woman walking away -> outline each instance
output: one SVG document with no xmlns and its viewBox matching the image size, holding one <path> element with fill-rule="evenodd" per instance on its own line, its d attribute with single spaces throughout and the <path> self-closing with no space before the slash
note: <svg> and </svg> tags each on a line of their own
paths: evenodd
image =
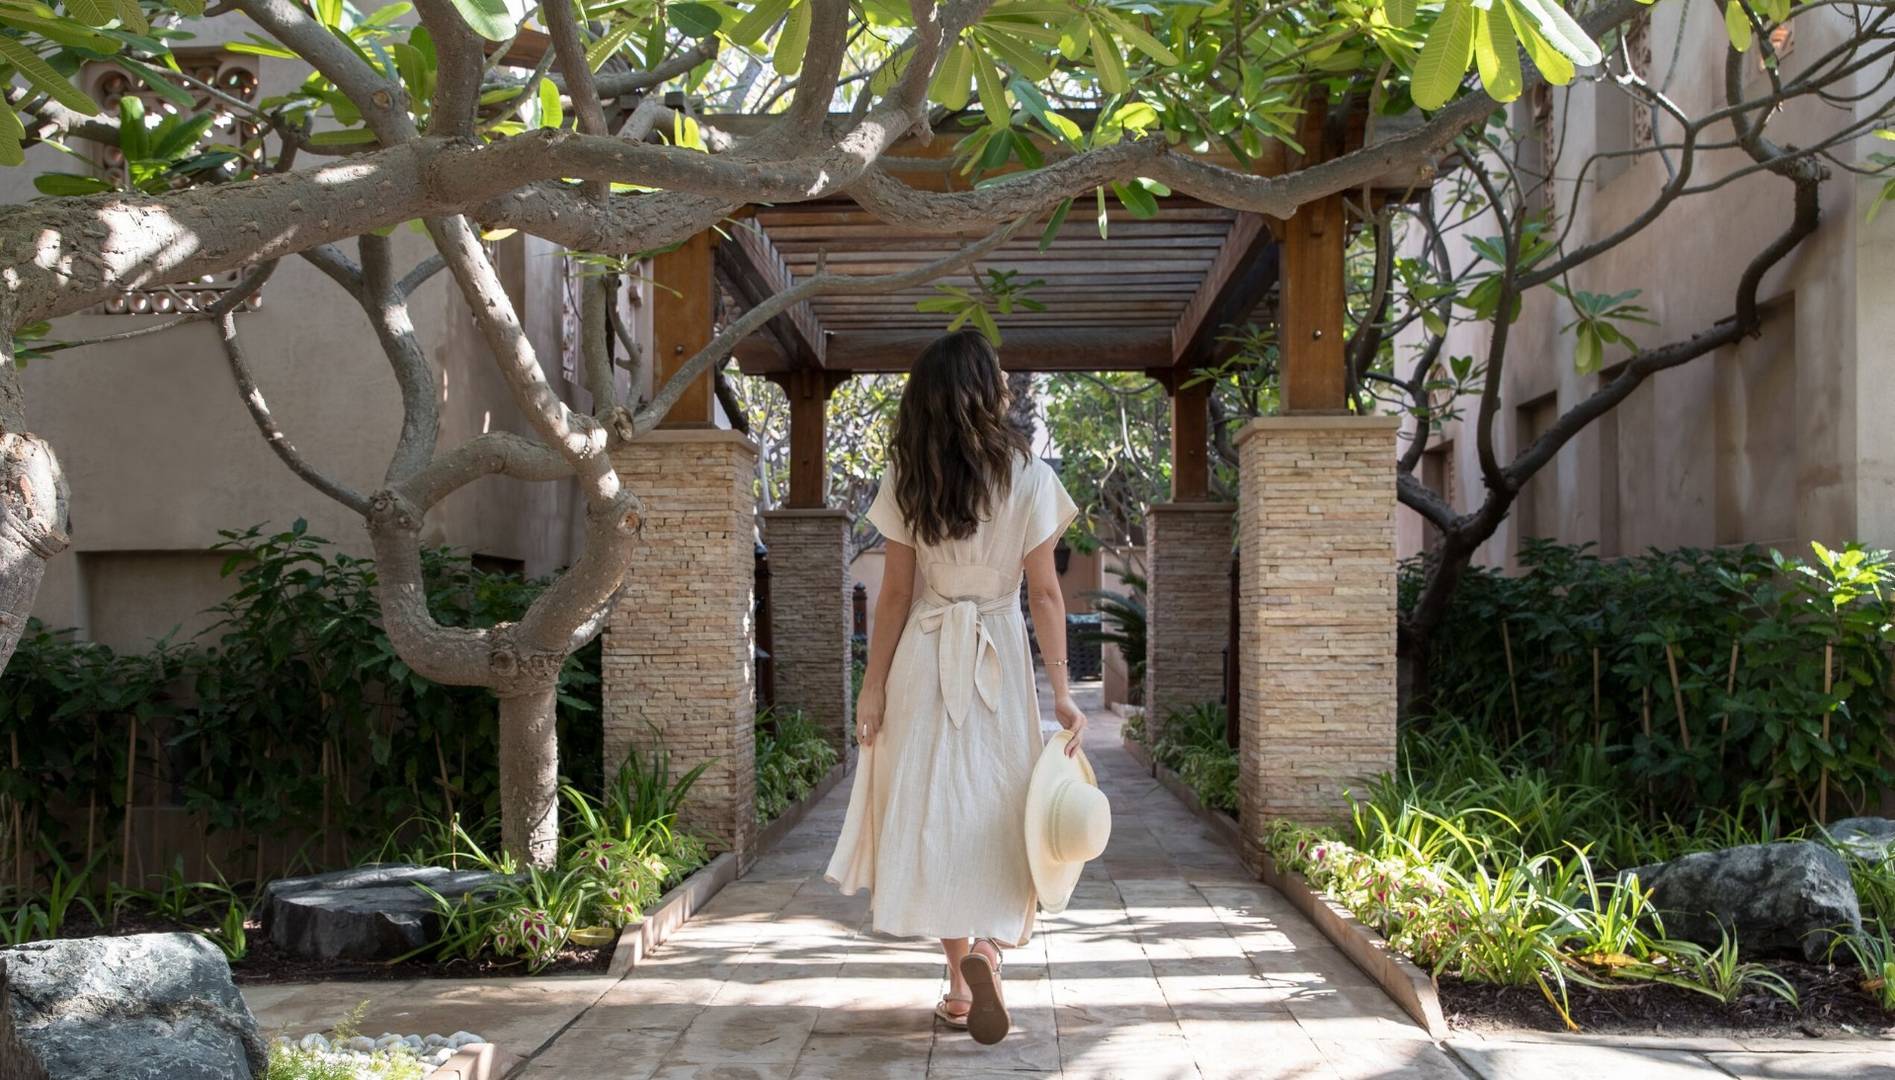
<svg viewBox="0 0 1895 1080">
<path fill-rule="evenodd" d="M 949 964 L 950 989 L 934 1011 L 942 1021 L 989 1045 L 1005 1038 L 1010 1024 L 1000 986 L 1001 946 L 1025 944 L 1033 927 L 1036 897 L 1023 830 L 1028 783 L 1043 744 L 1032 663 L 1018 597 L 1023 570 L 1059 722 L 1071 735 L 1066 752 L 1076 754 L 1086 719 L 1068 687 L 1064 607 L 1052 550 L 1077 510 L 1051 467 L 1032 457 L 1026 438 L 1008 420 L 1009 396 L 997 354 L 982 335 L 964 330 L 938 339 L 921 353 L 910 374 L 894 424 L 889 468 L 868 515 L 887 540 L 885 568 L 856 717 L 861 756 L 842 833 L 826 874 L 847 895 L 870 888 L 873 929 L 891 935 L 939 939 Z"/>
</svg>

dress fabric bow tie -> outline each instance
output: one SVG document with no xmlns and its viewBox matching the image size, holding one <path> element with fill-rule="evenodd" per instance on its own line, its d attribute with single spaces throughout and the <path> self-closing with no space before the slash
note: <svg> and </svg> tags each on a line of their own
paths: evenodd
<svg viewBox="0 0 1895 1080">
<path fill-rule="evenodd" d="M 1019 603 L 1016 596 L 1009 594 L 985 600 L 965 599 L 938 602 L 925 608 L 918 624 L 923 633 L 938 633 L 939 676 L 944 703 L 951 722 L 958 731 L 963 727 L 976 693 L 991 711 L 997 707 L 1000 658 L 996 645 L 982 617 L 1009 612 Z"/>
</svg>

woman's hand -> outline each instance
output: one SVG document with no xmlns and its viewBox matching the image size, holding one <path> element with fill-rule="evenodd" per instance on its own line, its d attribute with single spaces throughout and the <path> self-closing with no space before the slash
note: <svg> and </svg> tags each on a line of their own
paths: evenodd
<svg viewBox="0 0 1895 1080">
<path fill-rule="evenodd" d="M 1063 728 L 1072 734 L 1065 751 L 1068 756 L 1074 756 L 1080 748 L 1081 736 L 1088 723 L 1087 715 L 1069 694 L 1056 697 L 1054 705 L 1056 719 Z"/>
<path fill-rule="evenodd" d="M 865 685 L 862 689 L 856 703 L 855 718 L 858 744 L 864 747 L 871 746 L 882 724 L 886 696 L 884 688 Z"/>
</svg>

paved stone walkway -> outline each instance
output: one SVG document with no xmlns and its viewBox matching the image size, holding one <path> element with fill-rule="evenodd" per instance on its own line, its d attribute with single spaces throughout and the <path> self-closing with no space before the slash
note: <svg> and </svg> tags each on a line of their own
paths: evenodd
<svg viewBox="0 0 1895 1080">
<path fill-rule="evenodd" d="M 1460 1036 L 1437 1046 L 1275 892 L 1249 878 L 1233 855 L 1120 748 L 1116 716 L 1096 711 L 1088 751 L 1113 802 L 1116 829 L 1106 855 L 1089 867 L 1066 914 L 1044 920 L 1029 947 L 1008 951 L 1005 984 L 1017 1027 L 1003 1044 L 987 1048 L 934 1022 L 930 1010 L 947 983 L 938 946 L 877 936 L 868 930 L 866 897 L 844 898 L 820 878 L 846 809 L 847 785 L 840 786 L 785 839 L 623 981 L 594 977 L 256 987 L 245 991 L 267 1032 L 324 1030 L 364 998 L 371 1002 L 362 1029 L 423 1033 L 467 1028 L 532 1058 L 522 1077 L 630 1080 L 852 1080 L 1047 1076 L 1149 1080 L 1577 1080 L 1759 1080 L 1796 1077 L 1895 1080 L 1895 1052 L 1875 1041 L 1561 1037 L 1527 1032 Z"/>
<path fill-rule="evenodd" d="M 1006 991 L 1017 1025 L 1008 1039 L 991 1049 L 933 1021 L 931 1007 L 945 987 L 945 966 L 934 943 L 890 939 L 868 931 L 866 897 L 844 898 L 820 878 L 847 807 L 847 786 L 837 789 L 785 840 L 534 1058 L 528 1077 L 776 1078 L 1083 1077 L 1185 1078 L 1463 1076 L 1462 1071 L 1275 892 L 1251 880 L 1236 859 L 1119 747 L 1116 717 L 1097 712 L 1088 751 L 1113 802 L 1116 829 L 1106 855 L 1089 867 L 1066 914 L 1044 920 L 1029 946 L 1007 951 Z"/>
</svg>

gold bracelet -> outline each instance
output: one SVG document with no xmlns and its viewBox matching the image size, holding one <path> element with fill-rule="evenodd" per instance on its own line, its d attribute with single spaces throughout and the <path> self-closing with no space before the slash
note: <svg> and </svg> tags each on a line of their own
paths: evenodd
<svg viewBox="0 0 1895 1080">
<path fill-rule="evenodd" d="M 1049 667 L 1066 667 L 1070 662 L 1066 659 L 1046 659 L 1042 662 Z"/>
</svg>

